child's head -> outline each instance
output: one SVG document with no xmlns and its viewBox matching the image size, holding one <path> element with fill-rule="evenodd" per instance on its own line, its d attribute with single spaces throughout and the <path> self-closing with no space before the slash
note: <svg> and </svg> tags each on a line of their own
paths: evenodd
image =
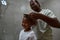
<svg viewBox="0 0 60 40">
<path fill-rule="evenodd" d="M 25 29 L 30 29 L 32 25 L 37 24 L 26 14 L 24 14 L 24 17 L 22 21 L 22 25 L 24 28 Z"/>
</svg>

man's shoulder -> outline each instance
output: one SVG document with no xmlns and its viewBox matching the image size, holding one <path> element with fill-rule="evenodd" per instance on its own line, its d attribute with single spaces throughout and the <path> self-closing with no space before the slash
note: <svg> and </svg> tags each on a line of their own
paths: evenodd
<svg viewBox="0 0 60 40">
<path fill-rule="evenodd" d="M 49 9 L 42 9 L 42 11 L 51 12 L 53 12 Z"/>
<path fill-rule="evenodd" d="M 54 13 L 49 9 L 42 9 L 40 13 L 44 14 L 45 15 L 49 15 Z"/>
</svg>

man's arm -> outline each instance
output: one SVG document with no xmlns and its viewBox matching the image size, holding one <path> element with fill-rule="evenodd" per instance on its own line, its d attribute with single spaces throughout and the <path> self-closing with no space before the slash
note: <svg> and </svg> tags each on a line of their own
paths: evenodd
<svg viewBox="0 0 60 40">
<path fill-rule="evenodd" d="M 60 22 L 56 19 L 58 18 L 51 18 L 42 14 L 36 13 L 30 13 L 29 17 L 30 16 L 32 19 L 36 20 L 34 19 L 40 19 L 44 21 L 53 27 L 60 28 Z"/>
</svg>

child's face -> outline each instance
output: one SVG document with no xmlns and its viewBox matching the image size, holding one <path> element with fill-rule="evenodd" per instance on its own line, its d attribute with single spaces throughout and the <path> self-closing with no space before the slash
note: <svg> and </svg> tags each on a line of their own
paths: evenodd
<svg viewBox="0 0 60 40">
<path fill-rule="evenodd" d="M 23 18 L 22 25 L 24 29 L 29 29 L 31 26 L 29 22 L 26 18 Z"/>
</svg>

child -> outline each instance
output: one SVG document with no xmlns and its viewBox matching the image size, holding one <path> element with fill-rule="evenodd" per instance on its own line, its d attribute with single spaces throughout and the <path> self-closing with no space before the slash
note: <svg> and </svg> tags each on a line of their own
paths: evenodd
<svg viewBox="0 0 60 40">
<path fill-rule="evenodd" d="M 31 30 L 31 26 L 35 24 L 36 23 L 32 20 L 30 19 L 32 18 L 28 17 L 28 15 L 24 15 L 23 22 L 22 20 L 22 25 L 24 29 L 22 30 L 21 31 L 19 36 L 19 40 L 37 40 L 36 36 L 33 30 Z"/>
</svg>

